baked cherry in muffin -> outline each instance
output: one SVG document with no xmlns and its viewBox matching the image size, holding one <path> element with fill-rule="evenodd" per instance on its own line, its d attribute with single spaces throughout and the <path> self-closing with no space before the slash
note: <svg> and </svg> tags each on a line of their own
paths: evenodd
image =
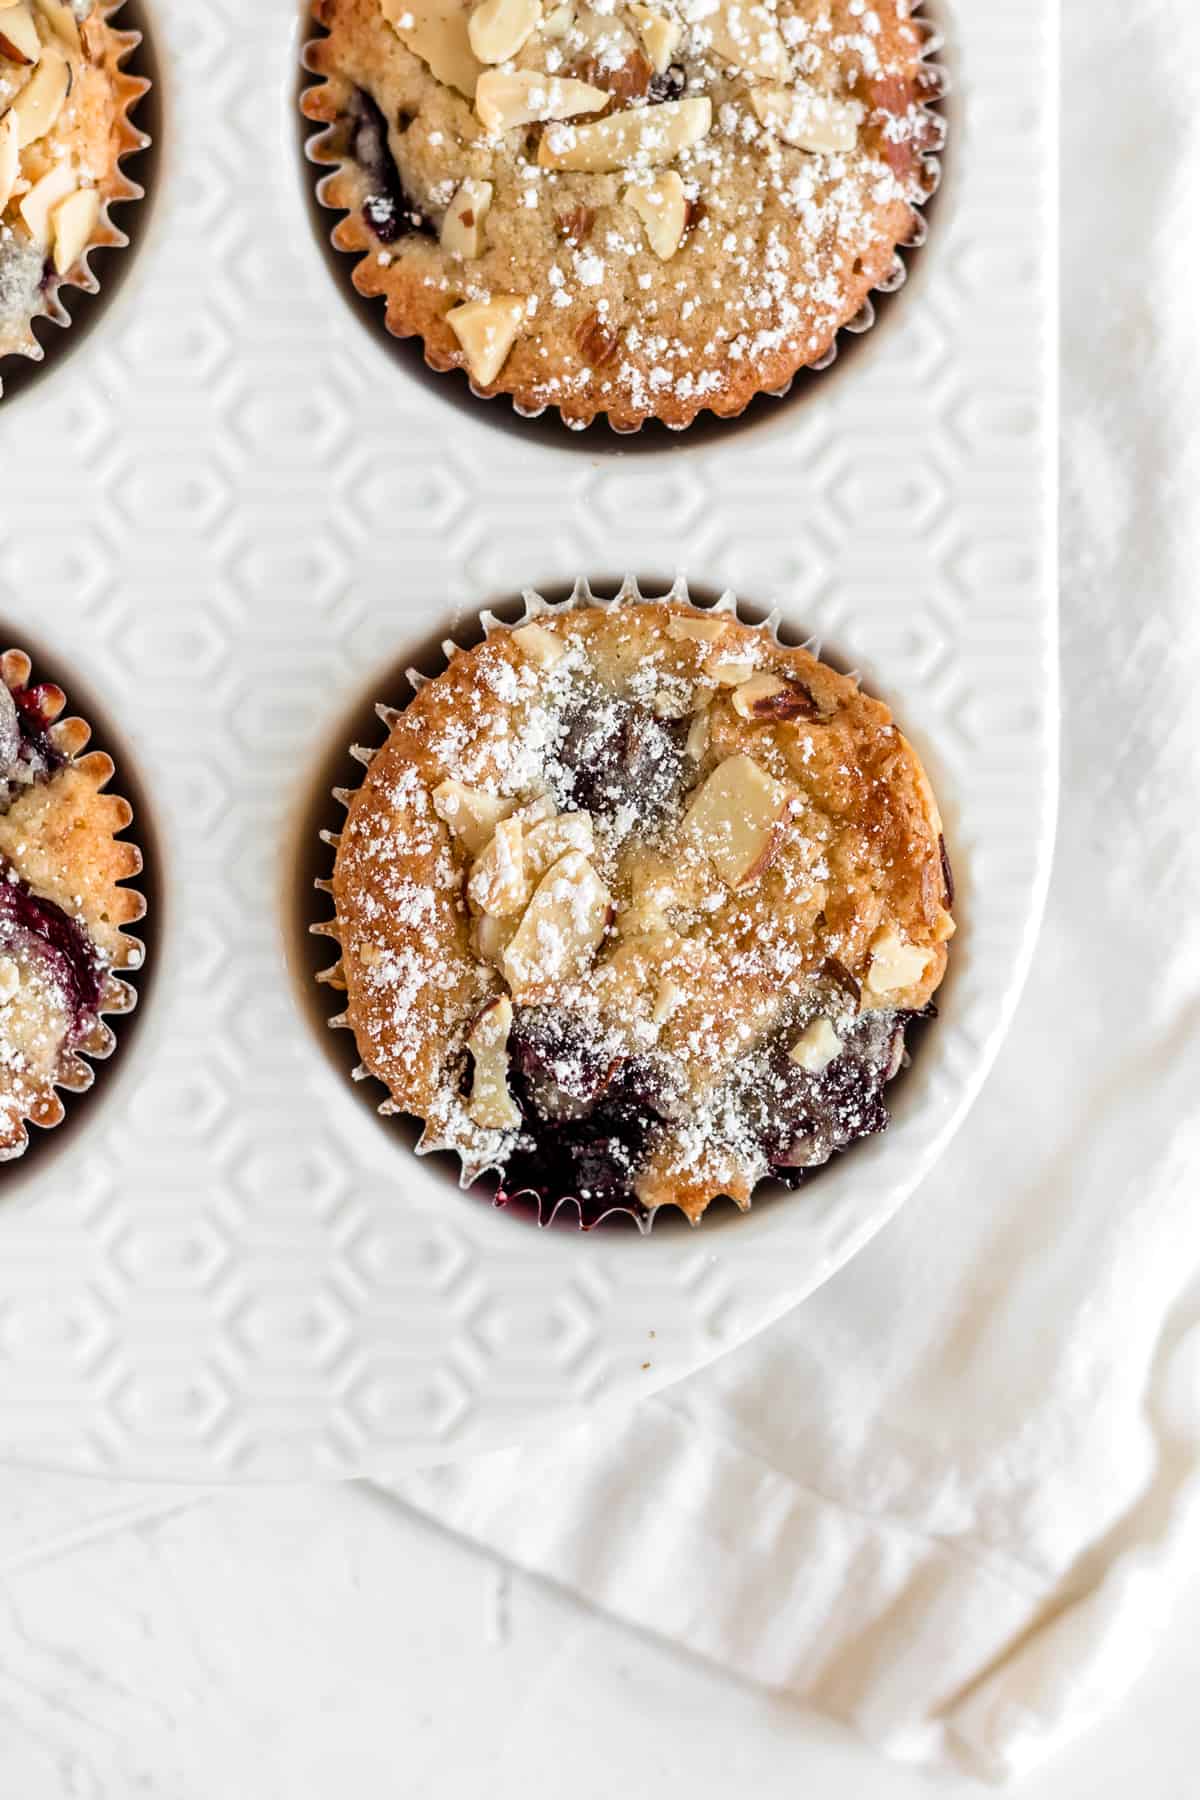
<svg viewBox="0 0 1200 1800">
<path fill-rule="evenodd" d="M 587 1225 L 616 1209 L 644 1215 L 674 1205 L 695 1222 L 721 1193 L 745 1208 L 764 1177 L 796 1184 L 838 1151 L 887 1125 L 885 1087 L 904 1062 L 906 1026 L 927 1010 L 944 973 L 953 925 L 949 869 L 937 806 L 919 761 L 884 706 L 804 649 L 782 647 L 767 628 L 743 625 L 732 610 L 702 611 L 677 598 L 652 603 L 623 594 L 616 603 L 541 611 L 517 628 L 493 627 L 478 648 L 459 651 L 391 723 L 339 834 L 332 888 L 341 958 L 334 971 L 366 1071 L 390 1089 L 386 1107 L 424 1120 L 423 1150 L 449 1148 L 462 1158 L 465 1182 L 495 1170 L 501 1199 L 532 1193 L 546 1216 L 573 1200 Z"/>
<path fill-rule="evenodd" d="M 362 256 L 354 277 L 361 293 L 386 297 L 388 326 L 399 336 L 419 335 L 434 368 L 465 367 L 479 393 L 510 395 L 523 413 L 553 408 L 578 427 L 603 414 L 621 431 L 653 418 L 683 428 L 703 410 L 736 415 L 758 391 L 781 391 L 800 368 L 828 361 L 840 328 L 862 317 L 869 291 L 903 279 L 896 249 L 924 235 L 917 209 L 935 186 L 943 121 L 926 104 L 940 92 L 940 72 L 922 62 L 923 34 L 902 0 L 548 0 L 315 0 L 314 13 L 329 35 L 308 47 L 307 66 L 326 80 L 303 98 L 306 115 L 331 127 L 311 153 L 336 169 L 321 189 L 326 203 L 347 213 L 334 242 Z"/>
<path fill-rule="evenodd" d="M 141 895 L 121 884 L 140 872 L 143 862 L 136 847 L 118 836 L 132 821 L 129 803 L 103 791 L 114 772 L 110 757 L 100 752 L 85 753 L 91 734 L 82 720 L 62 718 L 66 698 L 59 687 L 31 681 L 31 663 L 23 653 L 9 650 L 0 660 L 0 1160 L 13 1159 L 27 1149 L 29 1122 L 47 1129 L 61 1122 L 65 1111 L 58 1089 L 83 1091 L 94 1078 L 84 1057 L 107 1057 L 116 1042 L 102 1015 L 129 1011 L 135 994 L 116 972 L 139 966 L 143 947 L 123 929 L 145 912 Z"/>
</svg>

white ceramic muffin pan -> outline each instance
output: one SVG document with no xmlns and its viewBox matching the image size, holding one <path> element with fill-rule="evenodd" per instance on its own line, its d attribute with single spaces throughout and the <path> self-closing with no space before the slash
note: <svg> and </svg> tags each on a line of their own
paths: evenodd
<svg viewBox="0 0 1200 1800">
<path fill-rule="evenodd" d="M 116 787 L 137 801 L 153 907 L 139 1018 L 73 1121 L 0 1173 L 0 1449 L 9 1458 L 118 1474 L 204 1481 L 339 1476 L 458 1456 L 549 1431 L 586 1408 L 648 1394 L 759 1330 L 822 1281 L 885 1222 L 930 1167 L 979 1090 L 1028 966 L 1047 871 L 1055 797 L 1052 13 L 1037 0 L 959 0 L 943 14 L 954 94 L 946 178 L 909 281 L 868 337 L 754 423 L 623 440 L 517 420 L 421 370 L 419 349 L 393 345 L 331 257 L 296 114 L 303 18 L 292 0 L 218 0 L 204 8 L 152 8 L 164 141 L 122 289 L 81 343 L 0 401 L 0 632 L 66 685 L 120 765 Z M 927 764 L 945 812 L 961 923 L 937 1021 L 892 1097 L 894 1122 L 794 1195 L 761 1198 L 747 1217 L 719 1203 L 700 1227 L 542 1232 L 457 1189 L 452 1172 L 409 1155 L 403 1126 L 373 1114 L 374 1083 L 355 1088 L 310 972 L 329 958 L 302 928 L 328 911 L 311 889 L 332 781 L 354 778 L 344 745 L 371 732 L 371 701 L 403 702 L 403 667 L 438 668 L 438 645 L 528 585 L 552 593 L 582 574 L 612 588 L 628 570 L 659 591 L 685 569 L 698 596 L 733 587 L 745 609 L 781 607 L 784 637 L 814 635 L 889 702 Z"/>
</svg>

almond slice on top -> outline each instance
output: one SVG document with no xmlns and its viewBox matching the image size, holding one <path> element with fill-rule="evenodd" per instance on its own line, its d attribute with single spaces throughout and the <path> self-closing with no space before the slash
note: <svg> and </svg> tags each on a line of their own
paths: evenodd
<svg viewBox="0 0 1200 1800">
<path fill-rule="evenodd" d="M 544 874 L 502 959 L 502 971 L 517 1002 L 585 973 L 612 917 L 612 897 L 587 857 L 581 851 L 570 851 Z"/>
<path fill-rule="evenodd" d="M 679 153 L 702 140 L 712 127 L 712 107 L 707 95 L 617 113 L 594 122 L 577 126 L 559 125 L 544 133 L 538 151 L 538 163 L 545 168 L 607 173 L 634 165 L 650 168 L 670 163 Z"/>
<path fill-rule="evenodd" d="M 469 35 L 469 15 L 461 0 L 380 0 L 382 13 L 406 48 L 425 62 L 437 80 L 471 99 L 483 67 L 472 50 Z"/>
<path fill-rule="evenodd" d="M 752 89 L 750 96 L 751 105 L 761 124 L 775 136 L 794 146 L 812 153 L 844 153 L 855 149 L 863 109 L 858 103 L 839 101 L 800 87 Z"/>
<path fill-rule="evenodd" d="M 582 81 L 557 77 L 538 71 L 523 70 L 513 71 L 489 70 L 480 76 L 475 91 L 475 111 L 481 123 L 491 136 L 499 136 L 510 129 L 530 123 L 564 120 L 579 114 L 602 111 L 611 98 L 606 91 Z"/>
<path fill-rule="evenodd" d="M 515 341 L 526 312 L 526 302 L 517 295 L 496 295 L 487 301 L 468 301 L 452 309 L 445 317 L 462 347 L 470 375 L 478 386 L 486 387 L 496 379 Z"/>
<path fill-rule="evenodd" d="M 474 1060 L 471 1094 L 466 1107 L 467 1116 L 481 1128 L 501 1131 L 517 1129 L 521 1123 L 521 1115 L 511 1097 L 508 1086 L 509 1063 L 507 1046 L 513 1020 L 512 1004 L 507 996 L 501 996 L 487 1006 L 475 1022 L 467 1041 L 467 1047 Z"/>
<path fill-rule="evenodd" d="M 721 762 L 701 785 L 684 819 L 684 832 L 708 855 L 722 879 L 735 892 L 756 884 L 777 855 L 791 801 L 791 792 L 746 755 L 736 755 Z"/>
</svg>

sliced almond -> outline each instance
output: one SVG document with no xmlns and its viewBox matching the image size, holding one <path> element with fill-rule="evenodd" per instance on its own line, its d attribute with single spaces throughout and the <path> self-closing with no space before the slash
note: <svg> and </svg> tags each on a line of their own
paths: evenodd
<svg viewBox="0 0 1200 1800">
<path fill-rule="evenodd" d="M 404 45 L 427 64 L 436 79 L 472 99 L 483 67 L 472 51 L 469 38 L 469 15 L 461 0 L 380 0 L 382 13 Z"/>
<path fill-rule="evenodd" d="M 512 633 L 513 642 L 519 647 L 525 657 L 543 670 L 549 670 L 556 666 L 566 653 L 566 647 L 556 634 L 535 623 L 531 623 L 517 628 Z"/>
<path fill-rule="evenodd" d="M 480 121 L 491 136 L 498 136 L 513 128 L 535 122 L 567 119 L 578 114 L 600 111 L 609 103 L 609 93 L 582 81 L 557 77 L 538 71 L 525 70 L 509 71 L 489 70 L 480 76 L 475 92 L 475 110 Z"/>
<path fill-rule="evenodd" d="M 768 8 L 754 0 L 722 0 L 715 10 L 695 20 L 698 26 L 708 31 L 712 48 L 725 60 L 743 71 L 774 81 L 785 79 L 790 71 L 790 60 L 786 45 Z"/>
<path fill-rule="evenodd" d="M 586 811 L 562 814 L 527 829 L 525 839 L 526 868 L 532 879 L 537 880 L 560 859 L 571 851 L 578 851 L 590 858 L 594 852 L 594 834 L 592 817 Z"/>
<path fill-rule="evenodd" d="M 718 615 L 671 615 L 667 625 L 667 637 L 679 641 L 691 640 L 711 644 L 717 642 L 726 634 L 730 623 L 729 617 Z"/>
<path fill-rule="evenodd" d="M 789 1058 L 808 1073 L 819 1074 L 840 1054 L 842 1047 L 841 1040 L 830 1021 L 822 1017 L 812 1021 L 792 1046 L 789 1052 Z"/>
<path fill-rule="evenodd" d="M 519 924 L 519 920 L 515 915 L 502 919 L 489 915 L 482 915 L 474 920 L 471 935 L 472 946 L 480 959 L 498 968 L 501 966 L 503 955 Z"/>
<path fill-rule="evenodd" d="M 733 688 L 751 680 L 756 672 L 756 665 L 750 661 L 736 660 L 723 661 L 710 658 L 705 664 L 705 673 L 716 685 Z"/>
<path fill-rule="evenodd" d="M 38 62 L 42 54 L 43 46 L 28 0 L 20 0 L 17 4 L 0 11 L 0 55 L 24 67 Z"/>
<path fill-rule="evenodd" d="M 450 254 L 469 260 L 475 260 L 481 255 L 484 245 L 484 224 L 491 205 L 494 187 L 490 182 L 467 178 L 460 185 L 444 216 L 440 233 L 441 247 Z"/>
<path fill-rule="evenodd" d="M 518 52 L 540 23 L 542 12 L 541 0 L 482 0 L 470 17 L 468 32 L 471 49 L 480 62 L 491 65 L 506 62 Z"/>
<path fill-rule="evenodd" d="M 465 1110 L 469 1118 L 481 1128 L 501 1131 L 518 1129 L 522 1117 L 511 1097 L 508 1087 L 509 1061 L 507 1047 L 513 1020 L 512 1004 L 507 996 L 501 996 L 490 1004 L 477 1019 L 467 1040 L 467 1047 L 474 1060 L 471 1095 Z"/>
<path fill-rule="evenodd" d="M 557 127 L 544 133 L 538 151 L 538 164 L 549 168 L 596 172 L 612 171 L 635 164 L 647 167 L 667 165 L 683 150 L 704 139 L 712 125 L 712 102 L 705 96 L 623 111 L 586 125 Z"/>
<path fill-rule="evenodd" d="M 99 191 L 93 187 L 78 190 L 60 203 L 52 212 L 53 256 L 56 272 L 64 277 L 77 263 L 92 239 L 99 219 L 101 203 Z"/>
<path fill-rule="evenodd" d="M 782 838 L 782 828 L 791 800 L 789 790 L 770 776 L 751 757 L 740 755 L 724 759 L 702 784 L 684 819 L 684 831 L 710 858 L 724 882 L 736 892 L 757 882 L 773 861 Z"/>
<path fill-rule="evenodd" d="M 656 73 L 663 74 L 668 67 L 681 38 L 681 24 L 646 5 L 634 4 L 629 9 L 635 21 L 647 54 Z"/>
<path fill-rule="evenodd" d="M 804 684 L 761 671 L 736 688 L 732 698 L 733 709 L 744 719 L 758 721 L 771 720 L 786 721 L 800 718 L 811 719 L 819 716 L 819 710 L 811 694 Z"/>
<path fill-rule="evenodd" d="M 672 978 L 666 976 L 659 984 L 651 1016 L 653 1023 L 661 1025 L 668 1021 L 678 1009 L 686 997 L 684 989 Z"/>
<path fill-rule="evenodd" d="M 468 301 L 450 310 L 445 317 L 464 351 L 469 373 L 477 385 L 485 388 L 496 379 L 512 347 L 525 316 L 525 301 L 517 296 L 500 294 L 487 301 Z"/>
<path fill-rule="evenodd" d="M 688 208 L 682 179 L 676 170 L 668 170 L 646 185 L 631 186 L 625 190 L 624 199 L 643 221 L 647 240 L 654 253 L 662 260 L 669 260 L 679 248 L 686 226 Z"/>
<path fill-rule="evenodd" d="M 932 959 L 933 951 L 908 943 L 894 926 L 888 925 L 877 932 L 870 945 L 871 961 L 865 984 L 870 993 L 878 995 L 909 989 L 921 981 Z"/>
<path fill-rule="evenodd" d="M 520 818 L 527 832 L 535 825 L 557 816 L 557 807 L 552 794 L 544 793 L 518 807 L 514 816 Z"/>
<path fill-rule="evenodd" d="M 36 6 L 68 49 L 78 54 L 82 52 L 82 43 L 77 19 L 73 10 L 66 0 L 36 0 Z"/>
<path fill-rule="evenodd" d="M 503 956 L 502 971 L 517 1001 L 582 974 L 589 965 L 607 927 L 612 911 L 611 895 L 585 855 L 573 850 L 551 867 L 541 879 L 516 933 Z"/>
<path fill-rule="evenodd" d="M 512 815 L 518 805 L 514 799 L 471 788 L 449 777 L 433 790 L 432 797 L 435 811 L 462 845 L 466 853 L 473 858 L 482 852 L 493 835 L 498 823 Z"/>
<path fill-rule="evenodd" d="M 497 917 L 505 917 L 521 911 L 528 901 L 532 882 L 526 868 L 524 845 L 524 828 L 521 820 L 509 818 L 499 821 L 491 838 L 475 860 L 467 886 L 468 899 L 477 912 Z"/>
<path fill-rule="evenodd" d="M 574 4 L 567 3 L 555 7 L 544 19 L 541 26 L 541 37 L 553 40 L 564 38 L 572 27 L 575 17 Z"/>
<path fill-rule="evenodd" d="M 698 762 L 702 760 L 708 745 L 710 726 L 710 712 L 707 705 L 693 716 L 689 729 L 685 745 L 686 754 L 692 759 Z"/>
<path fill-rule="evenodd" d="M 7 205 L 20 172 L 19 129 L 18 121 L 10 110 L 0 118 L 0 214 Z"/>
<path fill-rule="evenodd" d="M 14 101 L 10 111 L 17 116 L 20 148 L 24 148 L 42 137 L 54 127 L 72 86 L 71 67 L 66 57 L 57 45 L 47 44 L 33 75 Z"/>
<path fill-rule="evenodd" d="M 65 164 L 57 164 L 21 198 L 19 210 L 33 238 L 40 245 L 49 246 L 53 233 L 50 214 L 76 189 L 77 179 L 70 167 Z"/>
<path fill-rule="evenodd" d="M 794 146 L 813 153 L 844 153 L 855 149 L 863 108 L 856 102 L 840 102 L 804 88 L 763 88 L 750 91 L 751 104 L 761 124 L 774 135 Z"/>
</svg>

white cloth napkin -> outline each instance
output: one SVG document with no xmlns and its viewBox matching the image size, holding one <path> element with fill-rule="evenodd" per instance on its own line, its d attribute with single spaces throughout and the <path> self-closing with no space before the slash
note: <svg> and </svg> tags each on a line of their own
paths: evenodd
<svg viewBox="0 0 1200 1800">
<path fill-rule="evenodd" d="M 949 1157 L 892 1227 L 830 1285 L 768 1334 L 627 1418 L 590 1425 L 566 1441 L 405 1479 L 404 1497 L 502 1554 L 740 1674 L 789 1691 L 848 1721 L 896 1758 L 962 1766 L 998 1780 L 1020 1773 L 1120 1698 L 1153 1649 L 1200 1504 L 1200 1195 L 1200 919 L 1200 644 L 1196 209 L 1200 202 L 1200 13 L 1193 0 L 1069 0 L 1065 65 L 1063 634 L 1065 694 L 1064 790 L 1059 852 L 1046 928 L 1018 1022 L 983 1097 Z"/>
</svg>

